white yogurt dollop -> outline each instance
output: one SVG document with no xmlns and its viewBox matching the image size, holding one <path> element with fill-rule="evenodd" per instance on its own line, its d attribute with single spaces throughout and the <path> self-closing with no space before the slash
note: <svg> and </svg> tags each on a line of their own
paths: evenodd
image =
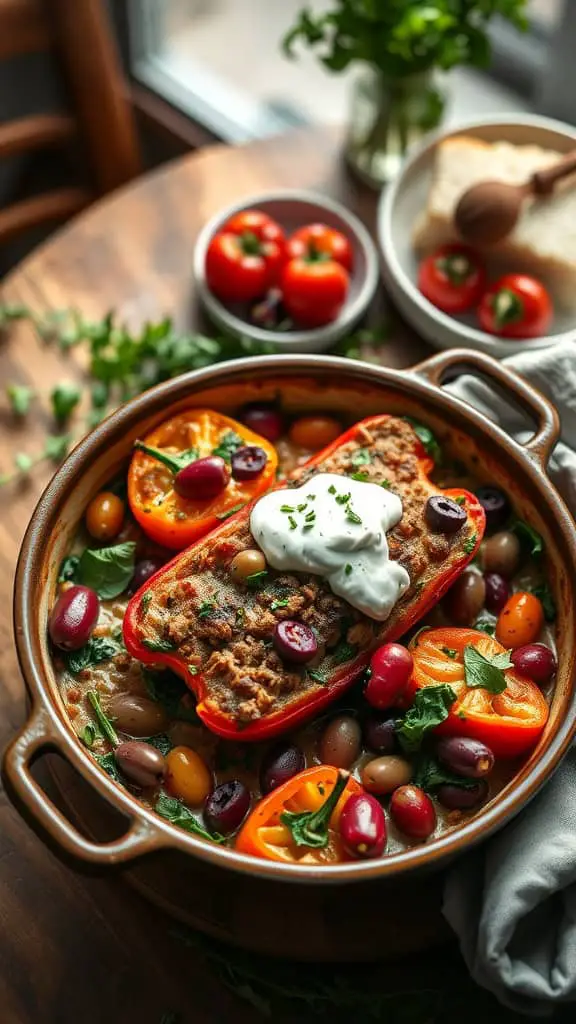
<svg viewBox="0 0 576 1024">
<path fill-rule="evenodd" d="M 387 619 L 397 601 L 410 584 L 409 572 L 397 562 L 390 559 L 386 533 L 401 520 L 402 504 L 399 497 L 379 485 L 355 480 L 334 474 L 319 474 L 301 487 L 277 490 L 264 495 L 255 505 L 251 514 L 251 532 L 272 567 L 278 570 L 306 572 L 325 577 L 333 592 L 373 619 L 383 621 Z"/>
</svg>

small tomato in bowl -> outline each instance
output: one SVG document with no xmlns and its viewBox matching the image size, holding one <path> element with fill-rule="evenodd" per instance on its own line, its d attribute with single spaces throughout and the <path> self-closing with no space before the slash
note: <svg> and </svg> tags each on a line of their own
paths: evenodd
<svg viewBox="0 0 576 1024">
<path fill-rule="evenodd" d="M 503 276 L 486 291 L 478 308 L 478 317 L 482 329 L 488 333 L 516 339 L 534 338 L 546 334 L 552 320 L 553 312 L 553 305 L 547 290 L 541 282 L 525 274 L 512 273 Z"/>
<path fill-rule="evenodd" d="M 207 249 L 205 268 L 208 287 L 220 299 L 227 302 L 248 302 L 260 297 L 278 280 L 285 257 L 285 235 L 280 225 L 266 214 L 257 210 L 245 210 L 233 215 L 212 238 Z"/>
<path fill-rule="evenodd" d="M 342 265 L 349 273 L 353 269 L 353 250 L 349 239 L 341 232 L 322 223 L 313 223 L 301 227 L 290 236 L 287 245 L 287 255 L 289 259 L 303 258 L 308 259 L 320 258 L 331 259 Z"/>
<path fill-rule="evenodd" d="M 480 257 L 469 247 L 459 244 L 450 244 L 441 247 L 422 261 L 418 276 L 418 286 L 425 298 L 442 311 L 451 314 L 458 314 L 474 308 L 480 300 L 486 286 L 486 272 Z"/>
</svg>

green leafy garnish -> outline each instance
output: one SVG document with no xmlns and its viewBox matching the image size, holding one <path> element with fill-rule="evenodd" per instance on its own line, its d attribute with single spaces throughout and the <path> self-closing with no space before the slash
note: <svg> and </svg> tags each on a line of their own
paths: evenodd
<svg viewBox="0 0 576 1024">
<path fill-rule="evenodd" d="M 369 475 L 367 472 L 360 471 L 349 474 L 351 479 L 361 482 L 367 482 L 369 479 Z"/>
<path fill-rule="evenodd" d="M 280 815 L 280 820 L 289 830 L 296 846 L 305 846 L 313 848 L 323 848 L 327 846 L 329 838 L 329 820 L 349 779 L 349 773 L 340 770 L 335 784 L 329 796 L 318 810 L 301 812 L 285 811 Z"/>
<path fill-rule="evenodd" d="M 59 424 L 65 423 L 69 418 L 81 399 L 81 389 L 74 383 L 67 381 L 63 381 L 54 387 L 50 395 L 51 405 L 54 417 Z"/>
<path fill-rule="evenodd" d="M 161 449 L 147 445 L 137 439 L 133 446 L 135 451 L 139 451 L 158 461 L 167 468 L 175 475 L 187 467 L 199 458 L 199 448 L 193 447 L 177 452 L 167 452 Z"/>
<path fill-rule="evenodd" d="M 340 505 L 346 505 L 350 501 L 351 497 L 351 492 L 346 493 L 337 495 L 335 501 Z"/>
<path fill-rule="evenodd" d="M 362 520 L 360 516 L 349 506 L 346 510 L 346 519 L 351 522 L 355 524 L 361 524 Z"/>
<path fill-rule="evenodd" d="M 413 778 L 413 783 L 428 792 L 433 791 L 443 785 L 447 784 L 470 790 L 479 784 L 477 780 L 463 777 L 451 772 L 443 767 L 435 758 L 425 755 L 418 760 Z"/>
<path fill-rule="evenodd" d="M 216 833 L 212 834 L 205 829 L 182 802 L 161 792 L 155 805 L 156 813 L 173 824 L 208 841 L 218 844 L 225 842 L 225 837 Z"/>
<path fill-rule="evenodd" d="M 346 564 L 344 568 L 345 574 L 346 576 L 350 575 L 353 571 L 353 567 L 350 563 L 346 563 Z"/>
<path fill-rule="evenodd" d="M 6 393 L 12 410 L 15 415 L 21 417 L 26 416 L 29 410 L 31 402 L 35 394 L 34 390 L 25 385 L 9 384 L 6 388 Z"/>
<path fill-rule="evenodd" d="M 246 577 L 245 581 L 248 586 L 254 587 L 264 582 L 268 575 L 268 570 L 262 570 L 251 574 Z"/>
<path fill-rule="evenodd" d="M 102 755 L 97 755 L 95 759 L 102 769 L 115 781 L 121 784 L 125 784 L 125 780 L 119 769 L 113 752 L 109 752 Z"/>
<path fill-rule="evenodd" d="M 96 591 L 100 597 L 105 600 L 115 598 L 125 591 L 134 573 L 135 555 L 136 546 L 135 542 L 125 542 L 114 546 L 95 549 L 85 549 L 80 557 L 78 565 L 78 578 L 80 582 Z"/>
<path fill-rule="evenodd" d="M 76 675 L 86 668 L 109 660 L 121 651 L 122 647 L 113 639 L 102 637 L 91 637 L 87 643 L 79 649 L 65 653 L 64 658 L 68 670 L 71 674 Z"/>
<path fill-rule="evenodd" d="M 542 583 L 532 588 L 531 593 L 539 599 L 542 605 L 546 621 L 551 622 L 555 621 L 557 614 L 556 606 L 550 588 L 547 583 Z"/>
<path fill-rule="evenodd" d="M 404 750 L 409 753 L 413 752 L 419 749 L 426 734 L 432 729 L 439 725 L 447 718 L 450 708 L 456 699 L 456 695 L 451 687 L 445 684 L 422 687 L 416 691 L 413 703 L 397 727 L 397 735 Z"/>
<path fill-rule="evenodd" d="M 487 634 L 494 637 L 496 625 L 494 621 L 488 619 L 480 618 L 474 624 L 474 629 L 478 630 Z"/>
<path fill-rule="evenodd" d="M 88 723 L 79 734 L 79 737 L 86 747 L 92 748 L 96 739 L 102 735 L 93 723 Z"/>
<path fill-rule="evenodd" d="M 240 448 L 243 447 L 245 443 L 241 437 L 235 432 L 231 430 L 224 433 L 221 437 L 217 446 L 212 451 L 212 455 L 219 456 L 229 463 L 232 455 Z"/>
<path fill-rule="evenodd" d="M 453 500 L 459 505 L 464 505 L 466 500 L 464 496 L 462 495 L 457 495 Z"/>
<path fill-rule="evenodd" d="M 152 593 L 148 590 L 142 597 L 140 600 L 140 611 L 142 615 L 145 615 L 149 607 L 152 600 Z"/>
<path fill-rule="evenodd" d="M 96 691 L 88 691 L 86 696 L 93 709 L 100 729 L 105 738 L 115 747 L 120 743 L 119 738 L 112 723 L 101 707 L 100 698 Z"/>
<path fill-rule="evenodd" d="M 58 583 L 67 582 L 75 582 L 77 578 L 79 560 L 79 556 L 73 555 L 69 555 L 63 559 L 60 565 L 57 581 Z"/>
<path fill-rule="evenodd" d="M 292 515 L 289 515 L 288 518 L 291 530 L 295 530 L 297 527 L 297 523 L 295 519 Z"/>
<path fill-rule="evenodd" d="M 244 507 L 244 503 L 239 503 L 228 510 L 224 512 L 217 514 L 216 517 L 219 520 L 225 520 L 233 515 Z"/>
<path fill-rule="evenodd" d="M 440 446 L 434 434 L 429 427 L 409 417 L 404 418 L 410 423 L 417 437 L 418 437 L 427 453 L 434 461 L 436 465 L 440 465 L 442 461 L 442 454 Z"/>
<path fill-rule="evenodd" d="M 307 670 L 307 675 L 312 679 L 324 685 L 327 681 L 327 677 L 323 673 L 318 670 L 311 670 Z"/>
<path fill-rule="evenodd" d="M 477 539 L 477 535 L 475 532 L 473 535 L 465 539 L 463 545 L 463 549 L 466 554 L 470 554 L 474 549 L 476 545 Z"/>
<path fill-rule="evenodd" d="M 367 465 L 371 463 L 372 457 L 368 448 L 360 448 L 350 456 L 350 463 L 355 466 Z"/>
<path fill-rule="evenodd" d="M 464 649 L 464 664 L 466 685 L 470 688 L 482 688 L 493 694 L 499 694 L 506 689 L 506 681 L 504 671 L 513 667 L 509 652 L 503 652 L 492 657 L 483 655 L 477 648 L 468 644 Z"/>
<path fill-rule="evenodd" d="M 531 556 L 536 556 L 541 555 L 544 549 L 544 544 L 543 539 L 539 532 L 537 531 L 525 521 L 516 517 L 510 523 L 508 528 L 516 534 L 522 545 Z"/>
<path fill-rule="evenodd" d="M 160 751 L 164 756 L 167 755 L 174 745 L 166 734 L 162 733 L 146 739 L 146 742 Z"/>
<path fill-rule="evenodd" d="M 162 653 L 169 653 L 177 649 L 177 644 L 168 639 L 160 638 L 155 639 L 145 638 L 141 640 L 142 645 L 147 649 L 153 652 Z"/>
<path fill-rule="evenodd" d="M 271 602 L 270 606 L 270 610 L 274 611 L 280 608 L 284 608 L 288 606 L 289 602 L 290 601 L 286 598 L 282 599 L 275 599 Z"/>
<path fill-rule="evenodd" d="M 334 649 L 331 653 L 331 656 L 335 665 L 342 664 L 355 658 L 358 652 L 358 647 L 345 641 L 341 641 Z"/>
<path fill-rule="evenodd" d="M 199 606 L 198 611 L 198 618 L 205 618 L 211 615 L 215 609 L 216 605 L 214 601 L 207 600 L 203 600 Z"/>
</svg>

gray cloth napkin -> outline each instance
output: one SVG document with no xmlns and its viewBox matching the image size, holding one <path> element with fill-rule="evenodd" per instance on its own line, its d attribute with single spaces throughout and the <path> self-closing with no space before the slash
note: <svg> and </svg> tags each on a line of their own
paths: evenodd
<svg viewBox="0 0 576 1024">
<path fill-rule="evenodd" d="M 520 1012 L 544 1016 L 552 1012 L 555 1003 L 576 1000 L 576 750 L 574 746 L 550 781 L 519 817 L 498 835 L 457 862 L 448 874 L 444 897 L 444 914 L 458 936 L 464 957 L 474 979 L 495 994 L 505 1004 Z M 549 475 L 576 516 L 576 345 L 566 343 L 540 351 L 523 352 L 505 360 L 506 365 L 525 377 L 552 400 L 561 414 L 562 436 L 550 460 Z M 523 416 L 492 392 L 489 386 L 467 375 L 448 385 L 448 391 L 468 401 L 520 440 L 529 436 Z"/>
</svg>

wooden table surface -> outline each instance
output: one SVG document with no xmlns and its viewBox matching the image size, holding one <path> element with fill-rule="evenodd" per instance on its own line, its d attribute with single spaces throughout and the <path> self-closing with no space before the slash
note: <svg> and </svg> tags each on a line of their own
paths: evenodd
<svg viewBox="0 0 576 1024">
<path fill-rule="evenodd" d="M 182 1023 L 206 1024 L 232 1017 L 240 1024 L 261 1019 L 254 1009 L 230 995 L 196 955 L 170 936 L 170 922 L 117 879 L 81 874 L 61 862 L 27 826 L 1 792 L 0 811 L 0 1024 L 159 1024 L 167 1010 L 178 1011 Z M 223 205 L 240 197 L 274 186 L 313 188 L 343 200 L 374 228 L 376 199 L 349 180 L 340 166 L 333 136 L 301 133 L 241 148 L 213 147 L 169 165 L 95 206 L 56 236 L 12 273 L 1 288 L 1 301 L 26 304 L 39 312 L 75 305 L 89 318 L 98 318 L 114 307 L 133 325 L 170 313 L 181 327 L 197 322 L 191 277 L 191 256 L 196 236 L 205 221 Z M 0 738 L 2 748 L 25 718 L 25 695 L 14 652 L 10 608 L 14 568 L 20 541 L 35 503 L 51 472 L 48 465 L 35 470 L 28 484 L 1 491 L 0 548 Z M 62 378 L 81 377 L 80 357 L 74 352 L 68 359 L 43 344 L 29 326 L 20 323 L 0 338 L 0 382 L 29 384 L 45 393 Z M 0 471 L 9 468 L 14 450 L 37 450 L 50 426 L 49 413 L 37 401 L 25 424 L 17 424 L 5 404 L 0 407 Z M 383 348 L 383 362 L 404 367 L 426 356 L 428 348 L 403 329 Z M 39 767 L 39 775 L 48 789 L 51 783 Z M 300 1011 L 293 1019 L 303 1021 Z"/>
</svg>

